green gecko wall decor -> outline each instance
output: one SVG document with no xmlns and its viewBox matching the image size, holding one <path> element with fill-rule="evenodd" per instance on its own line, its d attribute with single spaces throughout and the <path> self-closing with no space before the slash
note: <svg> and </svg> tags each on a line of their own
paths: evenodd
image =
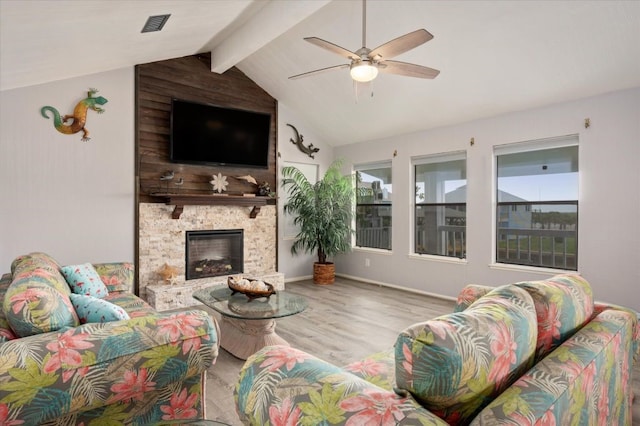
<svg viewBox="0 0 640 426">
<path fill-rule="evenodd" d="M 105 111 L 99 105 L 107 104 L 108 100 L 102 96 L 94 97 L 98 90 L 91 88 L 88 92 L 88 97 L 77 103 L 72 115 L 67 115 L 61 116 L 55 107 L 47 106 L 41 107 L 41 113 L 43 117 L 49 119 L 47 111 L 52 111 L 54 120 L 54 126 L 60 133 L 67 134 L 74 134 L 82 130 L 83 134 L 82 141 L 90 141 L 89 132 L 85 127 L 88 109 L 95 111 L 100 114 Z M 68 120 L 73 120 L 70 124 L 66 124 Z"/>
</svg>

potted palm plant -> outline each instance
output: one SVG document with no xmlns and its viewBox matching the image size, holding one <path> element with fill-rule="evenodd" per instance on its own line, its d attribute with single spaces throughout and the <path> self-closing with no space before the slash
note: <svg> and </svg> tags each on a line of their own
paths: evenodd
<svg viewBox="0 0 640 426">
<path fill-rule="evenodd" d="M 332 284 L 335 280 L 335 265 L 327 259 L 351 249 L 352 223 L 352 205 L 354 193 L 352 177 L 341 173 L 342 161 L 338 160 L 331 164 L 321 180 L 312 185 L 300 170 L 293 166 L 284 167 L 282 171 L 283 178 L 282 185 L 287 192 L 289 197 L 283 208 L 285 213 L 294 215 L 294 224 L 300 227 L 290 251 L 295 255 L 301 251 L 317 255 L 317 260 L 314 264 L 314 284 Z"/>
</svg>

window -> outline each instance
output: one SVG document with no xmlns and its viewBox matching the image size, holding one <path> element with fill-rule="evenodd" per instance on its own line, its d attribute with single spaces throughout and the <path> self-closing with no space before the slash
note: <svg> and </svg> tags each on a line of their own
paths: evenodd
<svg viewBox="0 0 640 426">
<path fill-rule="evenodd" d="M 356 246 L 391 250 L 392 210 L 392 193 L 391 162 L 372 165 L 356 166 Z"/>
<path fill-rule="evenodd" d="M 548 140 L 501 146 L 495 149 L 497 164 L 496 262 L 570 270 L 577 270 L 578 208 L 578 174 L 579 170 L 577 136 L 572 136 Z"/>
<path fill-rule="evenodd" d="M 426 254 L 462 258 L 466 258 L 466 158 L 465 153 L 456 153 L 448 155 L 442 155 L 414 160 L 415 192 L 415 224 L 414 251 L 418 254 Z"/>
</svg>

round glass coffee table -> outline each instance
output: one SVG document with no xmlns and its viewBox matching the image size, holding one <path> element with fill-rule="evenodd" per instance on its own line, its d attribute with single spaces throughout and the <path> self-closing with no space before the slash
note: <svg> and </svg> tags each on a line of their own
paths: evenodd
<svg viewBox="0 0 640 426">
<path fill-rule="evenodd" d="M 245 359 L 265 346 L 274 345 L 289 345 L 286 341 L 275 333 L 276 324 L 275 319 L 297 314 L 305 310 L 308 305 L 307 301 L 304 297 L 288 293 L 284 291 L 279 291 L 269 297 L 250 299 L 245 295 L 240 293 L 233 294 L 229 288 L 224 286 L 217 286 L 200 290 L 193 293 L 194 298 L 217 312 L 221 315 L 220 332 L 221 330 L 220 344 L 228 352 L 241 359 Z"/>
</svg>

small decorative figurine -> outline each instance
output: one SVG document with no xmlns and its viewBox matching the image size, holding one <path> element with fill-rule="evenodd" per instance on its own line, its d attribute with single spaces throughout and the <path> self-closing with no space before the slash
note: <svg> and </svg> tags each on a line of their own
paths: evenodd
<svg viewBox="0 0 640 426">
<path fill-rule="evenodd" d="M 247 175 L 243 176 L 239 176 L 235 178 L 239 180 L 244 180 L 250 183 L 257 185 L 257 180 L 256 182 L 255 178 L 250 175 Z"/>
<path fill-rule="evenodd" d="M 217 193 L 221 193 L 226 190 L 227 184 L 228 186 L 227 178 L 228 177 L 224 176 L 220 173 L 217 174 L 219 175 L 213 175 L 213 180 L 210 181 L 210 183 L 213 187 L 213 190 L 219 192 Z"/>
<path fill-rule="evenodd" d="M 176 173 L 172 170 L 170 170 L 161 175 L 160 180 L 164 181 L 171 180 L 174 178 L 175 174 Z"/>
<path fill-rule="evenodd" d="M 268 182 L 265 181 L 259 185 L 257 195 L 262 196 L 271 196 L 271 192 L 270 185 Z"/>
<path fill-rule="evenodd" d="M 165 263 L 162 268 L 157 272 L 167 284 L 176 284 L 178 275 L 178 269 L 169 265 L 168 263 Z"/>
<path fill-rule="evenodd" d="M 107 99 L 101 96 L 93 97 L 98 91 L 97 89 L 89 89 L 88 96 L 77 104 L 72 115 L 67 115 L 61 116 L 55 107 L 47 106 L 41 107 L 41 115 L 45 118 L 49 118 L 47 111 L 52 111 L 54 120 L 54 126 L 60 133 L 67 134 L 74 134 L 80 131 L 84 132 L 81 141 L 86 141 L 90 140 L 89 136 L 89 132 L 85 127 L 87 112 L 90 109 L 100 114 L 105 110 L 98 106 L 108 103 Z M 70 124 L 66 124 L 68 120 L 73 120 Z"/>
<path fill-rule="evenodd" d="M 253 176 L 249 175 L 245 175 L 243 176 L 236 176 L 235 179 L 242 180 L 243 180 L 250 184 L 255 185 L 256 188 L 259 188 L 259 186 L 256 180 Z M 260 191 L 256 189 L 255 192 L 247 193 L 243 193 L 243 196 L 247 197 L 254 196 Z"/>
<path fill-rule="evenodd" d="M 164 173 L 160 176 L 160 181 L 165 182 L 166 186 L 165 190 L 167 191 L 165 192 L 169 192 L 169 182 L 173 180 L 175 176 L 175 172 L 173 170 L 169 170 Z"/>
</svg>

